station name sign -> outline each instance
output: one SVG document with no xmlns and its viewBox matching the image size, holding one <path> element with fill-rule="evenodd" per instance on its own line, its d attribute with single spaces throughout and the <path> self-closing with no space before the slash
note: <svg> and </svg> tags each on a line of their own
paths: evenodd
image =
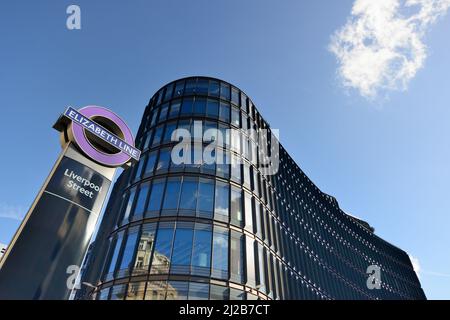
<svg viewBox="0 0 450 320">
<path fill-rule="evenodd" d="M 86 117 L 72 107 L 68 107 L 65 112 L 64 116 L 81 126 L 96 136 L 122 152 L 126 154 L 137 161 L 138 161 L 140 157 L 141 151 L 125 141 L 102 126 L 94 121 Z"/>
</svg>

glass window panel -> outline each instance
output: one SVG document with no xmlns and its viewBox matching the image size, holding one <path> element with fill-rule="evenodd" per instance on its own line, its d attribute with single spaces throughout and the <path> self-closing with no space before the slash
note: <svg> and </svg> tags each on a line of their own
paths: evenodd
<svg viewBox="0 0 450 320">
<path fill-rule="evenodd" d="M 241 181 L 241 159 L 234 155 L 232 155 L 231 168 L 231 176 L 232 180 L 238 183 L 242 182 Z"/>
<path fill-rule="evenodd" d="M 251 194 L 245 193 L 244 192 L 245 196 L 245 229 L 248 231 L 253 233 L 254 232 L 253 227 L 253 202 Z"/>
<path fill-rule="evenodd" d="M 145 287 L 146 283 L 144 282 L 130 282 L 128 286 L 128 290 L 126 295 L 125 300 L 143 300 L 145 291 Z"/>
<path fill-rule="evenodd" d="M 243 226 L 243 222 L 242 201 L 242 190 L 232 186 L 231 191 L 231 223 L 237 226 Z"/>
<path fill-rule="evenodd" d="M 198 96 L 195 100 L 194 107 L 194 114 L 199 115 L 204 115 L 206 112 L 206 99 L 204 98 L 198 98 Z"/>
<path fill-rule="evenodd" d="M 185 86 L 185 91 L 184 93 L 185 95 L 194 94 L 196 90 L 196 79 L 188 79 Z"/>
<path fill-rule="evenodd" d="M 223 183 L 218 181 L 216 182 L 215 201 L 215 219 L 222 221 L 228 222 L 229 210 L 229 186 L 227 183 Z"/>
<path fill-rule="evenodd" d="M 140 159 L 141 160 L 137 163 L 137 167 L 135 164 L 135 169 L 134 181 L 137 181 L 141 179 L 142 171 L 145 164 L 146 156 L 145 156 Z"/>
<path fill-rule="evenodd" d="M 235 282 L 242 283 L 244 282 L 244 263 L 245 259 L 244 252 L 244 235 L 236 231 L 232 230 L 231 233 L 231 238 L 230 259 L 230 264 L 231 272 L 230 279 Z"/>
<path fill-rule="evenodd" d="M 127 276 L 129 273 L 129 269 L 132 267 L 133 257 L 135 253 L 135 249 L 137 241 L 138 233 L 139 229 L 137 228 L 131 228 L 128 232 L 126 243 L 123 249 L 121 261 L 120 266 L 120 275 L 118 271 L 118 277 Z"/>
<path fill-rule="evenodd" d="M 123 239 L 124 231 L 122 231 L 117 234 L 118 235 L 112 239 L 114 239 L 111 244 L 110 249 L 113 249 L 110 254 L 110 257 L 108 271 L 105 278 L 105 281 L 109 281 L 109 280 L 113 279 L 114 271 L 116 267 L 116 263 L 119 256 L 120 251 Z"/>
<path fill-rule="evenodd" d="M 193 100 L 192 98 L 184 98 L 181 107 L 181 115 L 183 115 L 192 114 Z"/>
<path fill-rule="evenodd" d="M 251 187 L 251 178 L 250 165 L 244 161 L 243 166 L 244 185 L 249 188 Z"/>
<path fill-rule="evenodd" d="M 213 245 L 212 268 L 212 277 L 221 279 L 226 280 L 228 279 L 228 244 L 229 240 L 228 231 L 226 228 L 215 226 L 213 236 Z"/>
<path fill-rule="evenodd" d="M 144 224 L 140 237 L 139 242 L 136 253 L 133 270 L 133 275 L 137 276 L 139 275 L 143 275 L 148 273 L 150 264 L 155 237 L 156 223 L 151 223 L 149 224 Z"/>
<path fill-rule="evenodd" d="M 211 218 L 213 211 L 214 189 L 214 184 L 213 180 L 205 179 L 200 179 L 199 183 L 198 192 L 198 196 L 197 211 L 199 216 L 202 217 Z"/>
<path fill-rule="evenodd" d="M 164 101 L 170 100 L 172 96 L 172 93 L 174 88 L 174 84 L 171 84 L 168 86 L 167 87 L 165 92 Z"/>
<path fill-rule="evenodd" d="M 180 281 L 169 281 L 168 283 L 167 290 L 167 294 L 166 299 L 169 300 L 187 300 L 188 296 L 188 290 L 189 284 L 188 282 Z"/>
<path fill-rule="evenodd" d="M 166 102 L 161 108 L 160 114 L 159 116 L 159 120 L 157 121 L 161 122 L 166 120 L 168 112 L 169 106 L 168 102 L 167 104 Z"/>
<path fill-rule="evenodd" d="M 177 128 L 177 126 L 176 122 L 172 122 L 168 124 L 167 123 L 166 129 L 164 134 L 163 143 L 167 143 L 171 142 L 172 135 L 173 131 Z"/>
<path fill-rule="evenodd" d="M 245 254 L 246 258 L 246 275 L 247 285 L 253 287 L 253 289 L 256 285 L 255 266 L 255 245 L 254 240 L 247 236 L 246 237 L 246 250 Z"/>
<path fill-rule="evenodd" d="M 108 299 L 110 288 L 105 288 L 107 289 L 102 289 L 100 292 L 99 296 L 98 296 L 97 300 L 108 300 Z"/>
<path fill-rule="evenodd" d="M 155 129 L 154 137 L 153 135 L 152 147 L 156 146 L 160 144 L 163 132 L 163 130 L 164 126 L 162 124 Z"/>
<path fill-rule="evenodd" d="M 230 300 L 245 300 L 245 293 L 244 291 L 232 288 L 230 288 Z"/>
<path fill-rule="evenodd" d="M 222 121 L 226 122 L 230 122 L 230 108 L 229 104 L 224 102 L 220 102 L 219 119 Z"/>
<path fill-rule="evenodd" d="M 147 286 L 145 296 L 145 300 L 164 300 L 166 299 L 166 295 L 167 281 L 149 281 L 151 282 L 147 282 Z"/>
<path fill-rule="evenodd" d="M 192 274 L 196 275 L 205 276 L 209 276 L 210 272 L 211 248 L 211 233 L 210 226 L 204 225 L 196 225 L 195 233 L 194 238 L 194 243 L 192 255 Z"/>
<path fill-rule="evenodd" d="M 228 178 L 230 174 L 230 166 L 229 162 L 230 154 L 228 151 L 224 151 L 223 149 L 217 149 L 216 156 L 216 163 L 217 161 L 216 168 L 216 174 L 221 177 Z"/>
<path fill-rule="evenodd" d="M 227 84 L 222 82 L 221 84 L 220 95 L 221 98 L 226 100 L 230 100 L 230 86 Z"/>
<path fill-rule="evenodd" d="M 147 197 L 149 193 L 149 189 L 150 183 L 146 183 L 141 186 L 139 190 L 139 194 L 137 198 L 134 211 L 134 215 L 132 215 L 136 218 L 142 217 L 145 211 L 146 207 L 146 203 Z"/>
<path fill-rule="evenodd" d="M 125 296 L 126 288 L 126 284 L 122 284 L 120 285 L 113 286 L 111 292 L 110 300 L 123 300 Z"/>
<path fill-rule="evenodd" d="M 232 88 L 231 91 L 231 100 L 235 105 L 239 106 L 239 92 L 236 88 Z"/>
<path fill-rule="evenodd" d="M 190 211 L 192 211 L 192 215 L 196 214 L 195 213 L 197 202 L 197 197 L 198 179 L 195 178 L 185 177 L 183 181 L 181 196 L 180 201 L 180 209 Z M 186 215 L 189 212 L 185 212 Z"/>
<path fill-rule="evenodd" d="M 209 296 L 209 284 L 207 283 L 201 283 L 191 282 L 189 285 L 189 300 L 207 300 Z"/>
<path fill-rule="evenodd" d="M 258 271 L 256 281 L 257 279 L 257 288 L 261 291 L 266 293 L 266 279 L 265 270 L 264 250 L 262 245 L 258 243 L 257 245 L 258 247 Z"/>
<path fill-rule="evenodd" d="M 209 84 L 209 95 L 211 96 L 218 97 L 219 95 L 220 89 L 219 82 L 215 81 L 210 81 Z"/>
<path fill-rule="evenodd" d="M 197 86 L 196 94 L 202 94 L 207 95 L 208 93 L 208 86 L 209 84 L 207 79 L 198 79 Z"/>
<path fill-rule="evenodd" d="M 173 100 L 171 104 L 169 116 L 169 119 L 176 118 L 178 116 L 181 106 L 181 100 Z"/>
<path fill-rule="evenodd" d="M 144 177 L 146 177 L 150 176 L 153 172 L 155 166 L 157 155 L 157 151 L 152 151 L 154 152 L 149 153 L 147 159 L 146 167 L 145 170 Z"/>
<path fill-rule="evenodd" d="M 193 238 L 193 226 L 186 225 L 184 226 L 178 226 L 176 230 L 175 237 L 172 259 L 171 273 L 178 274 L 187 274 L 189 271 L 189 266 L 191 262 L 191 254 Z"/>
<path fill-rule="evenodd" d="M 229 298 L 229 288 L 221 286 L 215 285 L 211 285 L 210 288 L 210 300 L 228 300 Z"/>
<path fill-rule="evenodd" d="M 169 270 L 171 261 L 170 262 L 171 257 L 173 240 L 174 230 L 173 225 L 167 224 L 169 225 L 163 225 L 159 227 L 156 238 L 155 248 L 152 260 L 151 273 L 154 274 L 167 274 Z"/>
<path fill-rule="evenodd" d="M 169 178 L 167 181 L 164 199 L 163 206 L 163 210 L 167 210 L 176 211 L 178 207 L 178 203 L 181 184 L 181 182 L 180 178 Z"/>
<path fill-rule="evenodd" d="M 210 99 L 208 99 L 207 102 L 206 115 L 209 117 L 217 118 L 219 113 L 219 104 L 218 100 Z"/>
<path fill-rule="evenodd" d="M 124 209 L 125 210 L 123 214 L 122 224 L 124 224 L 128 222 L 129 221 L 129 217 L 132 209 L 134 200 L 135 198 L 136 189 L 134 186 L 130 191 L 127 204 Z"/>
<path fill-rule="evenodd" d="M 240 127 L 240 110 L 238 108 L 234 107 L 232 107 L 231 112 L 231 123 L 236 126 L 239 127 Z"/>
<path fill-rule="evenodd" d="M 184 80 L 180 80 L 182 81 L 178 81 L 176 84 L 174 92 L 174 97 L 178 97 L 183 95 L 184 87 Z"/>
<path fill-rule="evenodd" d="M 154 130 L 150 130 L 147 134 L 146 136 L 144 145 L 142 149 L 145 150 L 149 148 L 150 144 L 153 131 Z"/>
<path fill-rule="evenodd" d="M 169 167 L 170 155 L 170 149 L 162 149 L 160 152 L 158 162 L 156 169 L 157 173 L 159 171 L 167 171 L 168 167 Z"/>
<path fill-rule="evenodd" d="M 153 182 L 152 187 L 150 198 L 148 203 L 148 207 L 147 211 L 149 212 L 149 214 L 145 216 L 157 216 L 161 207 L 162 198 L 164 189 L 165 180 L 163 179 L 158 179 Z"/>
</svg>

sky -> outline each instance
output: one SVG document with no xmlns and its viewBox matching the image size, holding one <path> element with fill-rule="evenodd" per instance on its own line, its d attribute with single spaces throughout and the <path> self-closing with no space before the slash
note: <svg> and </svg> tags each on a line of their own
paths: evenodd
<svg viewBox="0 0 450 320">
<path fill-rule="evenodd" d="M 450 204 L 448 192 L 450 188 L 450 81 L 449 0 L 346 0 L 334 1 L 202 0 L 64 1 L 9 1 L 0 2 L 0 106 L 1 110 L 0 207 L 0 244 L 9 242 L 61 151 L 58 136 L 52 125 L 67 106 L 81 107 L 92 104 L 108 107 L 121 116 L 136 133 L 144 109 L 152 95 L 166 83 L 185 76 L 202 75 L 217 77 L 232 83 L 246 92 L 272 127 L 280 129 L 280 141 L 303 170 L 321 190 L 336 197 L 342 209 L 369 222 L 379 236 L 408 252 L 419 271 L 421 282 L 428 299 L 450 299 L 450 231 Z M 66 8 L 73 3 L 81 8 L 81 30 L 68 30 Z"/>
</svg>

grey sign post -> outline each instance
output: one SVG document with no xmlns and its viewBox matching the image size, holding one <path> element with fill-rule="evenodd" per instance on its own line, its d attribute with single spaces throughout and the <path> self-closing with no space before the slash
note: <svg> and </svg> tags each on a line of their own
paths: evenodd
<svg viewBox="0 0 450 320">
<path fill-rule="evenodd" d="M 109 110 L 95 106 L 90 106 L 77 111 L 71 108 L 72 114 L 85 117 L 90 123 L 90 128 L 86 128 L 66 115 L 67 111 L 55 124 L 55 128 L 61 131 L 63 150 L 12 240 L 0 262 L 0 299 L 68 299 L 72 289 L 67 286 L 67 269 L 71 266 L 80 266 L 89 244 L 117 167 L 127 165 L 132 157 L 130 153 L 134 153 L 135 159 L 139 157 L 140 151 L 134 148 L 134 140 L 129 129 L 122 120 Z M 124 147 L 126 151 L 120 150 L 96 132 L 114 137 L 113 142 Z"/>
</svg>

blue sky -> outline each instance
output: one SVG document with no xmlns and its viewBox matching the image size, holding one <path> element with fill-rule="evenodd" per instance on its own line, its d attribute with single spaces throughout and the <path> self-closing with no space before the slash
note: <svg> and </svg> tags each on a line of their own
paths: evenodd
<svg viewBox="0 0 450 320">
<path fill-rule="evenodd" d="M 426 47 L 426 60 L 420 46 L 408 46 L 397 49 L 411 59 L 413 68 L 389 59 L 397 48 L 383 42 L 385 56 L 372 56 L 370 51 L 355 55 L 355 51 L 341 53 L 340 60 L 329 49 L 333 34 L 345 27 L 355 0 L 327 1 L 200 0 L 192 1 L 130 1 L 75 1 L 81 8 L 82 29 L 69 31 L 66 27 L 68 1 L 3 1 L 0 5 L 0 91 L 2 151 L 0 162 L 0 242 L 8 243 L 60 152 L 57 132 L 50 127 L 67 105 L 81 107 L 92 103 L 108 107 L 122 116 L 136 133 L 147 100 L 161 86 L 174 79 L 191 75 L 206 75 L 224 79 L 246 91 L 273 128 L 280 128 L 281 142 L 305 172 L 323 191 L 335 196 L 343 209 L 370 222 L 378 235 L 407 251 L 419 260 L 421 281 L 429 299 L 450 299 L 450 235 L 448 231 L 450 206 L 448 191 L 450 187 L 450 91 L 448 87 L 450 75 L 450 16 L 441 15 L 434 25 L 415 25 L 416 34 Z M 360 21 L 355 17 L 354 24 L 348 25 L 347 32 Z M 371 81 L 361 84 L 360 76 Z M 381 34 L 374 39 L 382 43 Z M 394 84 L 388 77 L 397 77 Z M 353 62 L 361 63 L 355 70 Z"/>
</svg>

